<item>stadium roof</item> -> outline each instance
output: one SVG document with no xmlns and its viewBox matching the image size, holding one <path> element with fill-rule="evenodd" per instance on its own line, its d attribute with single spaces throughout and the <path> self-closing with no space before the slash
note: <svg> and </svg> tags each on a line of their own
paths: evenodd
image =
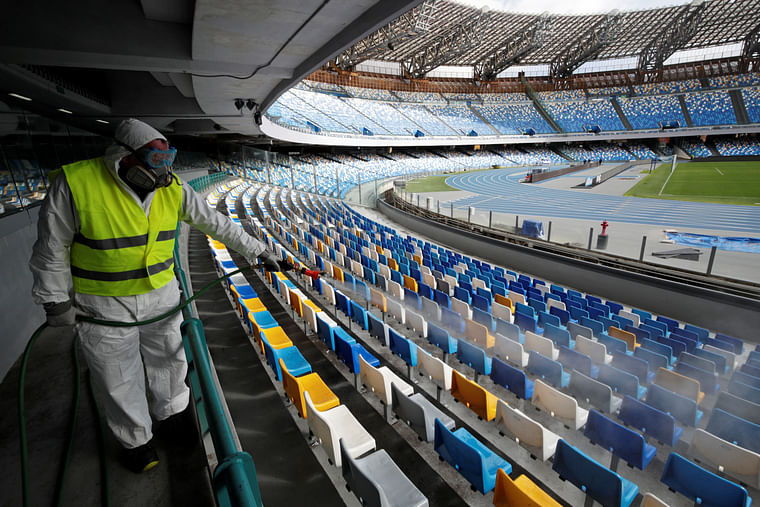
<svg viewBox="0 0 760 507">
<path fill-rule="evenodd" d="M 374 40 L 374 51 L 368 56 L 376 60 L 399 62 L 409 69 L 409 63 L 425 53 L 440 65 L 475 66 L 486 57 L 519 46 L 518 41 L 532 35 L 538 23 L 544 22 L 538 43 L 523 46 L 523 53 L 512 64 L 528 65 L 549 64 L 581 47 L 593 49 L 584 60 L 603 60 L 637 56 L 646 51 L 660 55 L 660 63 L 675 51 L 718 46 L 742 41 L 760 29 L 759 0 L 709 0 L 652 9 L 584 15 L 530 14 L 481 9 L 445 0 L 428 0 L 364 41 L 383 35 L 387 38 L 387 44 L 378 46 L 378 40 Z M 353 47 L 353 65 L 359 62 L 361 42 Z"/>
</svg>

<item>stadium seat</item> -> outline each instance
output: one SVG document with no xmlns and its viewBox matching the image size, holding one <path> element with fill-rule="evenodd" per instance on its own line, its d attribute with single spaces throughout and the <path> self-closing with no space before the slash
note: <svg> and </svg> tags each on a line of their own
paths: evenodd
<svg viewBox="0 0 760 507">
<path fill-rule="evenodd" d="M 334 335 L 334 331 L 339 325 L 321 312 L 317 317 L 317 333 L 320 338 L 331 350 L 335 350 Z"/>
<path fill-rule="evenodd" d="M 260 337 L 259 342 L 263 353 L 265 352 L 264 348 L 263 339 L 265 336 L 269 346 L 273 349 L 279 349 L 294 346 L 290 339 L 281 327 L 278 324 L 277 326 L 266 328 L 262 328 L 259 335 Z"/>
<path fill-rule="evenodd" d="M 349 367 L 349 371 L 355 374 L 359 374 L 360 370 L 359 357 L 361 357 L 370 364 L 375 367 L 379 367 L 380 361 L 368 351 L 364 347 L 349 336 L 345 332 L 342 328 L 336 328 L 335 339 L 336 349 L 335 351 L 338 358 Z"/>
<path fill-rule="evenodd" d="M 711 465 L 734 478 L 755 488 L 760 488 L 760 454 L 751 451 L 701 429 L 696 429 L 690 448 L 690 452 L 694 457 Z"/>
<path fill-rule="evenodd" d="M 316 408 L 312 402 L 309 391 L 303 393 L 307 409 L 307 421 L 310 430 L 319 441 L 333 463 L 338 467 L 342 467 L 340 444 L 342 440 L 346 454 L 354 458 L 358 457 L 376 448 L 375 440 L 359 422 L 345 405 L 340 405 L 321 411 Z"/>
<path fill-rule="evenodd" d="M 539 507 L 560 507 L 560 504 L 534 483 L 525 475 L 518 476 L 513 482 L 503 470 L 499 469 L 497 472 L 493 503 L 494 507 L 510 507 L 514 506 Z"/>
<path fill-rule="evenodd" d="M 616 392 L 622 395 L 629 395 L 639 399 L 646 393 L 647 388 L 639 384 L 639 380 L 635 375 L 606 364 L 601 364 L 599 368 L 598 380 L 610 386 Z"/>
<path fill-rule="evenodd" d="M 646 385 L 654 379 L 655 373 L 649 371 L 649 367 L 648 362 L 644 360 L 631 355 L 615 353 L 611 364 L 614 367 L 635 375 L 638 379 L 641 385 Z"/>
<path fill-rule="evenodd" d="M 660 367 L 656 374 L 655 383 L 669 390 L 693 400 L 698 404 L 703 400 L 704 394 L 701 390 L 699 381 L 672 371 Z"/>
<path fill-rule="evenodd" d="M 503 469 L 505 473 L 510 474 L 512 468 L 511 464 L 499 457 L 474 437 L 464 428 L 460 428 L 453 432 L 446 428 L 440 421 L 436 420 L 435 427 L 434 449 L 443 459 L 455 468 L 479 491 L 484 494 L 494 490 L 497 470 Z"/>
<path fill-rule="evenodd" d="M 760 453 L 760 425 L 748 421 L 720 409 L 714 409 L 709 420 L 705 430 L 734 444 L 756 453 Z"/>
<path fill-rule="evenodd" d="M 529 354 L 525 352 L 523 346 L 518 342 L 505 337 L 497 333 L 495 336 L 495 355 L 498 357 L 503 357 L 511 363 L 523 368 L 528 365 Z"/>
<path fill-rule="evenodd" d="M 653 438 L 662 443 L 671 446 L 675 446 L 684 430 L 677 425 L 674 417 L 645 403 L 635 399 L 629 396 L 625 396 L 619 414 L 620 419 L 626 424 L 642 431 Z"/>
<path fill-rule="evenodd" d="M 618 456 L 631 465 L 643 470 L 655 456 L 656 448 L 646 443 L 642 435 L 621 425 L 593 409 L 589 411 L 589 416 L 583 433 L 592 442 L 611 452 L 614 456 Z"/>
<path fill-rule="evenodd" d="M 439 359 L 434 357 L 420 348 L 418 351 L 418 362 L 420 366 L 421 374 L 423 373 L 428 376 L 429 380 L 435 383 L 437 387 L 437 399 L 440 401 L 441 390 L 450 391 L 451 389 L 452 368 L 448 365 Z"/>
<path fill-rule="evenodd" d="M 574 369 L 582 373 L 588 377 L 596 377 L 598 373 L 598 367 L 594 366 L 590 356 L 581 353 L 562 345 L 559 349 L 558 361 L 564 365 L 567 369 L 571 371 Z"/>
<path fill-rule="evenodd" d="M 434 405 L 427 400 L 422 394 L 416 393 L 409 396 L 400 390 L 395 383 L 391 383 L 392 399 L 392 404 L 393 410 L 398 418 L 404 421 L 424 440 L 428 442 L 432 442 L 434 438 L 434 425 L 436 418 L 448 429 L 453 430 L 455 426 L 455 421 L 445 414 Z"/>
<path fill-rule="evenodd" d="M 603 505 L 610 506 L 628 507 L 636 497 L 639 489 L 637 485 L 605 467 L 568 443 L 561 438 L 557 444 L 552 468 L 558 473 L 561 479 L 569 481 L 589 496 Z"/>
<path fill-rule="evenodd" d="M 530 331 L 525 331 L 525 340 L 524 347 L 525 351 L 529 353 L 533 351 L 537 352 L 550 359 L 556 360 L 559 352 L 552 341 L 536 334 Z"/>
<path fill-rule="evenodd" d="M 550 383 L 556 387 L 561 388 L 566 387 L 570 380 L 570 374 L 563 371 L 562 364 L 547 357 L 531 349 L 529 356 L 527 370 L 531 373 Z"/>
<path fill-rule="evenodd" d="M 465 322 L 465 337 L 478 346 L 483 349 L 488 349 L 494 347 L 494 336 L 490 333 L 490 329 L 482 324 L 468 318 Z"/>
<path fill-rule="evenodd" d="M 474 369 L 476 373 L 476 380 L 478 374 L 486 375 L 490 375 L 492 366 L 492 360 L 483 349 L 464 340 L 460 340 L 458 344 L 457 359 L 461 362 Z"/>
<path fill-rule="evenodd" d="M 369 391 L 373 392 L 388 409 L 392 406 L 391 391 L 391 383 L 396 384 L 403 393 L 408 396 L 412 395 L 414 391 L 412 386 L 407 383 L 400 377 L 395 374 L 386 366 L 376 368 L 369 363 L 361 356 L 359 357 L 360 369 L 360 378 L 362 383 Z"/>
<path fill-rule="evenodd" d="M 492 366 L 490 375 L 491 379 L 494 383 L 504 387 L 521 399 L 532 399 L 534 383 L 527 377 L 522 369 L 516 368 L 504 362 L 495 356 L 492 361 Z"/>
<path fill-rule="evenodd" d="M 670 414 L 678 421 L 688 426 L 696 426 L 704 413 L 698 409 L 696 401 L 672 391 L 655 383 L 649 386 L 647 394 L 646 403 L 668 414 Z"/>
<path fill-rule="evenodd" d="M 400 335 L 398 332 L 391 328 L 389 328 L 389 347 L 392 353 L 402 358 L 407 365 L 410 373 L 412 368 L 417 365 L 417 352 L 418 346 L 412 341 Z"/>
<path fill-rule="evenodd" d="M 733 353 L 723 349 L 706 344 L 702 346 L 702 350 L 716 354 L 722 356 L 726 361 L 727 371 L 729 372 L 734 370 L 736 366 L 736 355 Z"/>
<path fill-rule="evenodd" d="M 568 392 L 581 400 L 584 400 L 592 406 L 606 413 L 613 413 L 617 411 L 622 402 L 621 398 L 613 395 L 612 388 L 606 384 L 591 378 L 576 370 L 571 372 L 571 377 Z"/>
<path fill-rule="evenodd" d="M 648 349 L 642 346 L 635 348 L 634 357 L 647 361 L 650 374 L 656 375 L 655 372 L 660 368 L 669 368 L 668 357 Z"/>
<path fill-rule="evenodd" d="M 457 352 L 457 347 L 458 341 L 450 336 L 450 334 L 444 329 L 434 324 L 428 324 L 428 334 L 427 338 L 429 342 L 442 350 L 446 354 L 452 354 Z"/>
<path fill-rule="evenodd" d="M 337 406 L 341 403 L 337 397 L 328 387 L 317 373 L 312 373 L 299 377 L 295 377 L 289 373 L 284 362 L 280 359 L 279 363 L 283 378 L 283 388 L 286 394 L 298 411 L 302 418 L 306 418 L 306 406 L 304 400 L 304 392 L 309 391 L 312 397 L 312 402 L 317 408 L 317 410 L 327 410 Z"/>
<path fill-rule="evenodd" d="M 704 469 L 675 453 L 670 453 L 660 480 L 671 489 L 702 505 L 718 505 L 728 507 L 749 507 L 751 500 L 745 489 Z"/>
<path fill-rule="evenodd" d="M 673 349 L 666 345 L 653 340 L 647 339 L 643 339 L 641 342 L 641 348 L 648 350 L 666 357 L 668 361 L 668 365 L 672 364 L 677 360 L 673 354 Z M 667 365 L 663 367 L 667 367 Z"/>
<path fill-rule="evenodd" d="M 262 333 L 262 344 L 265 350 L 265 356 L 268 364 L 275 374 L 278 381 L 282 381 L 282 374 L 279 361 L 281 359 L 293 376 L 299 376 L 312 372 L 311 366 L 305 358 L 301 354 L 297 347 L 293 346 L 289 346 L 275 349 L 271 346 L 266 338 L 264 333 Z"/>
<path fill-rule="evenodd" d="M 730 393 L 724 391 L 718 393 L 716 404 L 713 409 L 720 409 L 746 420 L 754 423 L 760 425 L 760 405 L 756 404 Z"/>
<path fill-rule="evenodd" d="M 612 355 L 607 353 L 606 346 L 589 338 L 577 334 L 576 339 L 576 350 L 580 353 L 590 356 L 593 362 L 597 364 L 606 364 L 612 361 Z"/>
<path fill-rule="evenodd" d="M 500 399 L 497 404 L 497 413 L 495 421 L 497 426 L 505 431 L 504 433 L 515 437 L 518 442 L 529 450 L 532 454 L 542 461 L 545 461 L 554 455 L 556 446 L 559 436 L 550 431 L 539 423 L 531 419 L 521 411 L 511 407 Z"/>
<path fill-rule="evenodd" d="M 497 397 L 476 383 L 467 379 L 456 370 L 453 370 L 452 375 L 451 393 L 453 397 L 462 403 L 475 413 L 483 420 L 490 421 L 494 419 L 496 414 L 496 405 Z"/>
<path fill-rule="evenodd" d="M 588 415 L 588 411 L 580 407 L 575 399 L 553 388 L 540 380 L 534 381 L 534 391 L 532 401 L 533 405 L 547 412 L 554 417 L 559 419 L 566 425 L 576 430 L 582 427 L 586 422 Z"/>
</svg>

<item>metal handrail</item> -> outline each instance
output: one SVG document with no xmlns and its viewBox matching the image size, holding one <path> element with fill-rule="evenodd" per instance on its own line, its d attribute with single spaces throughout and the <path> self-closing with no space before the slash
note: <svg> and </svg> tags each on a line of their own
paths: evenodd
<svg viewBox="0 0 760 507">
<path fill-rule="evenodd" d="M 211 437 L 218 464 L 213 473 L 213 486 L 217 503 L 222 507 L 262 507 L 262 502 L 255 467 L 251 456 L 238 448 L 232 429 L 226 417 L 222 402 L 222 394 L 217 390 L 213 377 L 204 330 L 202 323 L 196 316 L 191 306 L 187 306 L 183 311 L 184 320 L 181 325 L 182 336 L 187 356 L 189 377 L 193 387 L 196 406 L 203 431 L 207 428 Z M 222 181 L 230 175 L 226 173 L 215 173 L 191 180 L 189 184 L 197 191 L 202 191 Z M 175 242 L 175 271 L 182 290 L 183 303 L 189 296 L 189 285 L 180 261 L 179 242 Z M 178 225 L 177 237 L 181 227 Z"/>
</svg>

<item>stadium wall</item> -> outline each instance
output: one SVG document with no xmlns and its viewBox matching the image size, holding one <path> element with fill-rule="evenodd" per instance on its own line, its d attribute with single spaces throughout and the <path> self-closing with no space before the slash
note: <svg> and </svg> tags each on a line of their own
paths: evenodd
<svg viewBox="0 0 760 507">
<path fill-rule="evenodd" d="M 406 213 L 381 200 L 377 203 L 379 211 L 402 226 L 425 236 L 438 243 L 466 252 L 478 252 L 478 257 L 500 265 L 508 265 L 512 268 L 589 293 L 602 295 L 607 298 L 734 336 L 753 343 L 758 341 L 757 330 L 760 326 L 760 301 L 733 295 L 637 273 L 630 272 L 523 246 L 508 243 Z"/>
</svg>

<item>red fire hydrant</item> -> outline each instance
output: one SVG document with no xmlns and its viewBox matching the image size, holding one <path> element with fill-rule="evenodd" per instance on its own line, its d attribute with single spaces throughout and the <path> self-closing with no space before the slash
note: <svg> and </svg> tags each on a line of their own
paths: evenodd
<svg viewBox="0 0 760 507">
<path fill-rule="evenodd" d="M 609 224 L 605 219 L 601 224 L 602 230 L 597 239 L 597 249 L 606 249 L 608 240 L 608 237 L 606 231 Z"/>
<path fill-rule="evenodd" d="M 609 225 L 609 223 L 605 220 L 601 223 L 602 231 L 600 235 L 605 236 L 606 236 L 606 230 Z"/>
</svg>

